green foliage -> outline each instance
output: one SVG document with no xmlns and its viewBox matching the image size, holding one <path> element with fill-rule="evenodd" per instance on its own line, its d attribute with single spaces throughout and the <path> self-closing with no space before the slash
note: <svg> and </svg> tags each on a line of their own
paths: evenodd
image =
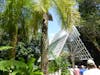
<svg viewBox="0 0 100 75">
<path fill-rule="evenodd" d="M 39 0 L 37 1 L 33 0 L 34 4 L 33 7 L 34 5 L 34 9 L 33 10 L 44 13 L 48 13 L 48 11 L 50 7 L 50 5 L 52 1 L 48 0 Z"/>
<path fill-rule="evenodd" d="M 81 14 L 82 19 L 81 24 L 82 25 L 81 30 L 80 30 L 83 35 L 88 38 L 90 42 L 92 42 L 97 49 L 100 50 L 100 46 L 99 48 L 100 44 L 99 45 L 100 41 L 99 42 L 100 35 L 99 33 L 100 29 L 100 17 L 99 12 L 100 10 L 98 8 L 100 7 L 97 7 L 98 3 L 97 3 L 93 0 L 85 0 L 81 2 L 80 2 L 79 6 L 79 10 Z"/>
<path fill-rule="evenodd" d="M 13 48 L 10 46 L 0 46 L 0 51 L 7 50 Z"/>
<path fill-rule="evenodd" d="M 20 61 L 21 62 L 14 60 L 4 60 L 0 61 L 0 70 L 4 71 L 8 71 L 9 72 L 16 69 L 22 69 L 27 67 L 28 66 L 24 63 Z"/>
<path fill-rule="evenodd" d="M 71 28 L 71 26 L 76 25 L 79 23 L 80 15 L 81 14 L 77 11 L 78 10 L 74 8 L 76 7 L 74 7 L 76 3 L 74 0 L 54 0 L 52 1 L 56 4 L 55 5 L 57 8 L 58 13 L 62 21 L 62 28 L 64 29 Z"/>
<path fill-rule="evenodd" d="M 49 63 L 49 67 L 48 70 L 49 68 L 49 73 L 53 73 L 59 70 L 60 68 L 61 70 L 61 75 L 71 75 L 69 74 L 69 70 L 66 68 L 71 65 L 70 64 L 68 60 L 68 56 L 69 56 L 66 52 L 62 52 L 60 56 L 57 58 L 56 59 L 54 55 L 55 60 L 51 60 Z M 53 54 L 52 53 L 52 55 L 53 55 Z"/>
<path fill-rule="evenodd" d="M 29 60 L 27 59 L 31 57 L 37 58 L 35 59 L 37 60 L 39 58 L 40 54 L 40 43 L 39 42 L 41 41 L 37 40 L 33 40 L 35 41 L 31 41 L 30 43 L 18 42 L 18 44 L 16 48 L 17 53 L 16 54 L 16 58 L 20 60 L 20 58 L 24 58 L 25 61 Z"/>
<path fill-rule="evenodd" d="M 32 55 L 33 52 L 32 48 L 30 47 L 25 47 L 28 46 L 28 45 L 22 42 L 18 42 L 17 49 L 16 47 L 17 53 L 16 57 L 26 56 L 30 55 L 28 56 L 31 57 L 31 55 L 33 58 L 34 54 Z"/>
<path fill-rule="evenodd" d="M 43 75 L 43 72 L 33 72 L 35 73 L 31 74 L 32 75 Z"/>
<path fill-rule="evenodd" d="M 89 1 L 85 0 L 81 3 L 80 2 L 79 9 L 80 13 L 81 11 L 81 15 L 83 19 L 88 20 L 91 14 L 92 16 L 95 12 L 96 14 L 97 9 L 96 4 L 93 0 L 87 0 Z M 83 11 L 83 9 L 84 9 L 84 10 Z"/>
<path fill-rule="evenodd" d="M 27 60 L 29 61 L 26 63 L 24 62 L 11 59 L 12 60 L 1 60 L 0 63 L 0 70 L 3 71 L 9 72 L 11 75 L 18 75 L 16 74 L 21 75 L 43 75 L 43 73 L 39 71 L 37 66 L 35 66 L 34 61 L 35 63 L 35 59 L 31 58 Z M 7 46 L 2 46 L 1 48 L 0 46 L 0 50 L 5 50 L 10 49 L 13 47 Z"/>
<path fill-rule="evenodd" d="M 24 42 L 28 41 L 28 43 L 32 40 L 29 38 L 33 38 L 33 32 L 34 32 L 36 36 L 40 26 L 41 27 L 42 27 L 43 21 L 43 14 L 48 13 L 49 8 L 53 6 L 50 6 L 50 3 L 52 3 L 56 5 L 57 9 L 60 13 L 59 15 L 61 16 L 63 28 L 67 29 L 67 26 L 71 26 L 75 24 L 77 19 L 78 17 L 79 19 L 79 14 L 75 9 L 75 12 L 73 8 L 74 4 L 74 0 L 69 1 L 69 0 L 65 1 L 67 0 L 52 0 L 54 1 L 50 0 L 37 0 L 39 1 L 33 0 L 7 0 L 6 5 L 4 12 L 0 15 L 0 25 L 8 35 L 10 39 L 10 43 L 15 46 L 11 46 L 15 48 L 16 46 L 17 41 L 20 42 L 18 41 L 24 40 Z M 21 52 L 18 53 L 22 53 L 24 55 L 28 55 L 32 50 L 31 48 L 27 48 L 27 49 L 23 46 L 26 46 L 22 44 L 22 46 L 20 48 Z M 16 74 L 18 72 L 20 73 L 21 70 L 15 70 L 17 71 L 13 71 L 14 73 L 12 74 Z M 43 43 L 43 47 L 46 47 L 45 43 L 44 45 Z M 58 67 L 60 64 L 61 63 L 57 63 Z M 27 72 L 28 73 L 25 74 L 30 73 L 25 70 L 23 70 Z M 46 27 L 42 28 L 45 29 L 45 28 Z M 48 32 L 46 31 L 45 31 L 46 33 Z M 44 38 L 46 41 L 45 37 Z M 60 60 L 59 62 L 61 62 Z"/>
<path fill-rule="evenodd" d="M 66 60 L 68 59 L 64 59 L 66 58 L 61 56 L 57 58 L 58 59 L 52 60 L 49 62 L 49 72 L 52 73 L 53 73 L 59 70 L 60 69 L 61 69 L 63 74 L 64 74 L 68 72 L 67 67 L 71 64 Z M 68 74 L 66 74 L 66 75 L 67 75 Z"/>
<path fill-rule="evenodd" d="M 56 60 L 53 60 L 49 62 L 49 68 L 48 66 L 49 73 L 53 73 L 57 71 L 58 69 L 59 71 L 59 67 L 55 61 Z"/>
<path fill-rule="evenodd" d="M 30 39 L 30 34 L 32 38 L 33 36 L 34 29 L 36 30 L 38 26 L 39 28 L 39 25 L 37 25 L 37 27 L 33 25 L 37 24 L 35 23 L 38 21 L 40 22 L 40 20 L 35 20 L 33 19 L 41 18 L 40 14 L 39 16 L 40 12 L 38 15 L 38 11 L 36 14 L 33 10 L 32 11 L 34 3 L 30 0 L 31 1 L 25 0 L 19 0 L 21 1 L 13 0 L 6 0 L 5 5 L 6 5 L 4 11 L 5 12 L 0 13 L 0 27 L 2 27 L 5 33 L 6 32 L 8 36 L 9 34 L 10 41 L 13 39 L 10 37 L 13 37 L 12 34 L 14 35 L 18 35 L 18 39 L 19 39 L 29 42 L 31 38 Z M 38 17 L 33 16 L 35 15 Z M 34 24 L 32 23 L 35 22 Z"/>
<path fill-rule="evenodd" d="M 98 5 L 100 2 L 100 0 L 91 0 L 91 3 L 93 1 L 97 3 Z M 77 2 L 81 3 L 86 0 L 77 0 Z"/>
<path fill-rule="evenodd" d="M 10 46 L 0 46 L 0 60 L 4 59 L 8 59 L 8 53 L 10 50 L 10 49 L 14 48 Z"/>
<path fill-rule="evenodd" d="M 28 62 L 29 63 L 25 63 L 21 61 L 11 60 L 4 60 L 0 61 L 0 70 L 9 72 L 11 75 L 43 75 L 43 73 L 38 69 L 39 68 L 34 65 L 35 59 L 34 58 L 30 58 Z"/>
<path fill-rule="evenodd" d="M 61 75 L 70 75 L 70 73 L 68 69 L 63 69 L 61 73 Z"/>
</svg>

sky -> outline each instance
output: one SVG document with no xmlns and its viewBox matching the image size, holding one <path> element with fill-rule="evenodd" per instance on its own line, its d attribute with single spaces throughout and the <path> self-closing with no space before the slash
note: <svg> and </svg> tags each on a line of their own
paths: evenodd
<svg viewBox="0 0 100 75">
<path fill-rule="evenodd" d="M 59 16 L 58 16 L 56 11 L 55 8 L 51 8 L 49 11 L 49 12 L 52 16 L 53 17 L 53 21 L 49 21 L 48 26 L 48 31 L 49 43 L 50 43 L 54 36 L 59 30 L 60 32 L 61 27 L 60 26 L 61 22 L 60 21 Z"/>
</svg>

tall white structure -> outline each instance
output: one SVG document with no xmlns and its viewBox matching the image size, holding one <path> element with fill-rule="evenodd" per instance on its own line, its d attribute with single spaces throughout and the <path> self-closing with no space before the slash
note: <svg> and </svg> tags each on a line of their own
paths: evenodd
<svg viewBox="0 0 100 75">
<path fill-rule="evenodd" d="M 91 55 L 90 54 L 86 48 L 84 44 L 80 38 L 80 34 L 75 26 L 73 26 L 72 29 L 73 30 L 67 31 L 62 30 L 57 33 L 53 39 L 49 47 L 49 55 L 48 53 L 49 60 L 53 60 L 59 56 L 62 51 L 63 50 L 67 51 L 70 55 L 73 55 L 75 59 L 80 60 L 85 60 L 92 59 Z"/>
</svg>

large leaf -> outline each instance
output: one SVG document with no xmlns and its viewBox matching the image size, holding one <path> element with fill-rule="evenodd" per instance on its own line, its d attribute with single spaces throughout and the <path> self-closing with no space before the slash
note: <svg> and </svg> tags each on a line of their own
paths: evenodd
<svg viewBox="0 0 100 75">
<path fill-rule="evenodd" d="M 13 69 L 11 70 L 18 69 L 23 69 L 27 68 L 27 65 L 24 63 L 20 61 L 12 60 L 3 60 L 1 61 L 0 62 L 0 70 L 4 71 L 8 71 L 9 73 L 9 69 L 10 70 Z"/>
<path fill-rule="evenodd" d="M 8 46 L 0 46 L 0 51 L 7 50 L 12 48 L 14 47 Z"/>
</svg>

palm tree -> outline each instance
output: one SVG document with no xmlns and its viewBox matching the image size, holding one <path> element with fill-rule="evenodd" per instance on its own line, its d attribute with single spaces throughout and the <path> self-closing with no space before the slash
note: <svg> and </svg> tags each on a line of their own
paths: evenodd
<svg viewBox="0 0 100 75">
<path fill-rule="evenodd" d="M 77 8 L 74 7 L 78 5 L 76 4 L 75 0 L 69 0 L 71 1 L 67 0 L 53 0 L 56 5 L 58 13 L 59 14 L 62 21 L 62 29 L 69 29 L 72 27 L 70 26 L 77 25 L 79 23 L 80 15 Z"/>
<path fill-rule="evenodd" d="M 15 49 L 17 41 L 17 38 L 18 26 L 17 27 L 19 16 L 20 16 L 20 12 L 21 8 L 20 7 L 21 7 L 20 2 L 13 0 L 14 1 L 9 1 L 9 3 L 7 2 L 5 10 L 2 15 L 3 17 L 2 22 L 3 20 L 2 25 L 5 31 L 9 34 L 10 40 L 10 44 L 13 48 L 12 47 L 10 54 L 11 52 L 10 57 L 11 58 L 15 58 Z M 18 5 L 19 3 L 19 6 Z M 17 9 L 16 10 L 16 8 L 17 8 Z"/>
<path fill-rule="evenodd" d="M 29 29 L 29 25 L 31 21 L 28 20 L 30 20 L 30 16 L 26 14 L 27 12 L 26 10 L 26 13 L 24 12 L 26 8 L 27 10 L 30 8 L 28 8 L 30 4 L 28 1 L 29 0 L 19 0 L 21 1 L 15 0 L 10 0 L 5 2 L 7 3 L 5 4 L 6 6 L 4 10 L 5 11 L 1 13 L 0 20 L 0 22 L 1 20 L 0 25 L 9 36 L 10 40 L 10 46 L 12 46 L 13 47 L 10 52 L 9 57 L 11 58 L 15 58 L 16 52 L 16 50 L 15 50 L 17 42 L 19 38 L 18 36 L 21 35 L 20 39 L 22 37 L 27 38 L 28 36 L 29 31 L 28 31 L 31 27 Z M 25 40 L 27 40 L 26 38 Z M 19 31 L 20 30 L 22 31 Z"/>
<path fill-rule="evenodd" d="M 50 7 L 55 6 L 62 21 L 62 28 L 66 29 L 70 27 L 76 23 L 77 19 L 78 17 L 79 19 L 79 14 L 74 8 L 74 4 L 75 6 L 74 0 L 46 0 L 32 0 L 32 2 L 27 0 L 23 1 L 25 0 L 19 0 L 21 1 L 15 0 L 9 0 L 9 3 L 8 3 L 5 11 L 4 12 L 3 17 L 4 15 L 3 19 L 3 23 L 2 23 L 5 27 L 10 36 L 11 41 L 10 43 L 13 48 L 12 47 L 11 54 L 11 58 L 15 58 L 15 52 L 16 54 L 15 49 L 16 45 L 18 38 L 17 40 L 18 34 L 18 27 L 23 24 L 24 28 L 24 31 L 26 27 L 27 29 L 27 30 L 22 32 L 26 32 L 25 34 L 27 37 L 28 33 L 28 32 L 25 31 L 29 31 L 29 27 L 32 33 L 33 31 L 35 34 L 36 35 L 38 31 L 38 30 L 40 26 L 42 31 L 41 42 L 41 68 L 44 74 L 44 75 L 48 75 L 47 68 L 48 68 L 47 64 L 48 66 L 48 60 L 47 56 L 48 52 L 48 36 L 47 38 L 48 34 L 48 20 L 52 19 L 51 16 L 52 15 L 49 15 L 48 11 Z M 22 19 L 25 17 L 21 18 L 23 16 L 22 13 L 22 8 L 25 7 L 29 7 L 27 8 L 29 9 L 31 13 L 29 17 L 30 17 L 29 21 L 28 19 Z M 26 6 L 24 4 L 25 1 L 26 5 Z M 20 20 L 22 20 L 21 22 L 20 24 Z M 29 4 L 26 3 L 29 2 Z"/>
<path fill-rule="evenodd" d="M 99 30 L 100 22 L 100 17 L 98 16 L 100 11 L 99 12 L 99 8 L 98 3 L 99 5 L 98 1 L 99 3 L 100 1 L 96 0 L 95 1 L 93 0 L 87 0 L 89 1 L 85 0 L 81 2 L 78 3 L 80 3 L 79 10 L 81 12 L 81 16 L 83 21 L 82 20 L 81 25 L 84 25 L 80 28 L 82 29 L 80 30 L 82 33 L 83 34 L 88 38 L 90 42 L 94 44 L 94 46 L 98 49 L 96 50 L 100 51 L 100 48 L 99 45 L 100 47 L 99 42 L 98 40 L 100 40 L 98 38 L 100 37 L 98 33 L 99 33 L 100 29 Z"/>
<path fill-rule="evenodd" d="M 62 21 L 62 28 L 66 29 L 72 26 L 73 25 L 75 25 L 78 20 L 79 16 L 79 14 L 74 8 L 74 4 L 75 6 L 74 0 L 69 0 L 71 1 L 67 0 L 37 0 L 39 1 L 34 0 L 34 3 L 33 8 L 34 12 L 40 15 L 41 15 L 42 18 L 35 18 L 38 16 L 36 15 L 33 16 L 35 17 L 33 22 L 34 22 L 35 25 L 33 25 L 34 27 L 35 28 L 39 29 L 37 28 L 39 27 L 37 27 L 40 21 L 42 20 L 42 24 L 40 24 L 42 28 L 42 32 L 41 43 L 41 68 L 44 74 L 44 75 L 48 75 L 47 69 L 48 65 L 48 60 L 47 56 L 48 52 L 48 36 L 47 38 L 48 34 L 48 21 L 50 18 L 48 15 L 48 11 L 51 6 L 52 8 L 51 4 L 53 4 L 53 6 L 55 6 L 58 12 L 58 14 L 59 14 Z M 35 29 L 33 29 L 35 30 L 37 29 Z M 39 20 L 36 20 L 37 19 Z"/>
</svg>

